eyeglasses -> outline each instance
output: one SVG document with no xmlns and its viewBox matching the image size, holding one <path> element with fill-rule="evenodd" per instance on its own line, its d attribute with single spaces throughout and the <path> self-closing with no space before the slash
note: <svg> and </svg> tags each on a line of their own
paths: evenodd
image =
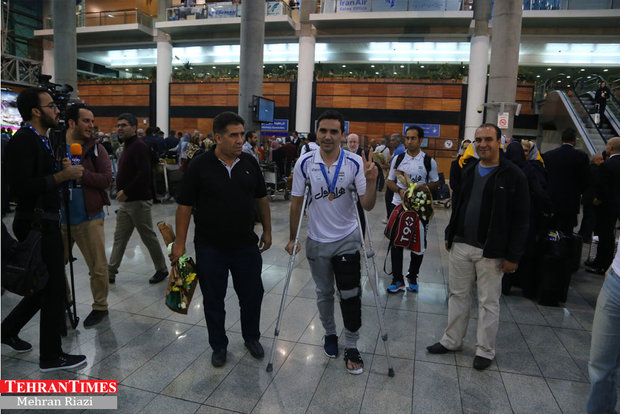
<svg viewBox="0 0 620 414">
<path fill-rule="evenodd" d="M 49 103 L 50 104 L 40 106 L 40 108 L 45 108 L 43 107 L 54 109 L 58 109 L 58 107 L 56 103 L 53 102 Z"/>
</svg>

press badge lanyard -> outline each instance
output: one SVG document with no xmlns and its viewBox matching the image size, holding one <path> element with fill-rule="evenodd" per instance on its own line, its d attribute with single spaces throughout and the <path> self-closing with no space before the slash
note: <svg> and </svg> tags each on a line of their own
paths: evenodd
<svg viewBox="0 0 620 414">
<path fill-rule="evenodd" d="M 340 148 L 340 153 L 338 162 L 331 184 L 330 184 L 329 180 L 324 164 L 319 164 L 322 173 L 325 179 L 328 188 L 329 193 L 328 200 L 333 201 L 335 197 L 335 188 L 338 177 L 342 164 L 344 156 L 344 150 Z"/>
<path fill-rule="evenodd" d="M 49 152 L 52 157 L 53 158 L 54 158 L 54 154 L 52 150 L 47 137 L 41 135 L 33 126 L 26 122 L 24 125 L 25 126 L 35 133 L 40 139 L 43 143 Z"/>
</svg>

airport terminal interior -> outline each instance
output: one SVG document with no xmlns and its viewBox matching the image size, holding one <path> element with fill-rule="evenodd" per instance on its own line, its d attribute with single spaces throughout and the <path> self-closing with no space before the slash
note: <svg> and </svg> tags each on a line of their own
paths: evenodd
<svg viewBox="0 0 620 414">
<path fill-rule="evenodd" d="M 274 244 L 262 254 L 263 299 L 260 322 L 265 358 L 259 362 L 248 353 L 242 337 L 238 300 L 229 277 L 226 299 L 226 329 L 230 342 L 225 366 L 212 367 L 202 296 L 197 288 L 186 316 L 170 311 L 165 305 L 166 283 L 148 283 L 156 269 L 137 232 L 131 236 L 115 281 L 108 290 L 109 315 L 93 327 L 85 328 L 82 323 L 91 310 L 92 299 L 87 267 L 79 249 L 74 247 L 75 302 L 81 322 L 62 339 L 64 352 L 87 355 L 87 366 L 45 373 L 39 371 L 39 315 L 35 316 L 18 335 L 33 346 L 32 352 L 18 353 L 2 344 L 1 379 L 101 379 L 118 381 L 118 412 L 138 413 L 584 413 L 590 389 L 588 365 L 594 309 L 605 277 L 586 272 L 583 266 L 572 275 L 567 300 L 557 307 L 542 306 L 524 296 L 518 287 L 501 297 L 496 359 L 487 371 L 474 370 L 478 302 L 475 297 L 463 352 L 432 355 L 425 348 L 441 339 L 448 317 L 448 253 L 444 247 L 444 231 L 451 214 L 450 205 L 436 204 L 419 278 L 419 292 L 386 293 L 391 280 L 382 191 L 367 218 L 375 255 L 369 275 L 362 265 L 362 324 L 359 347 L 365 366 L 363 375 L 348 375 L 342 358 L 328 359 L 323 352 L 323 330 L 317 309 L 315 287 L 305 254 L 306 219 L 301 230 L 302 249 L 295 259 L 274 352 L 273 372 L 265 370 L 274 342 L 274 331 L 287 279 L 290 196 L 275 172 L 266 165 Z M 492 61 L 494 12 L 486 30 L 474 18 L 474 0 L 286 0 L 265 2 L 262 86 L 258 94 L 274 105 L 269 122 L 255 123 L 262 143 L 298 132 L 303 137 L 314 130 L 319 113 L 334 108 L 345 116 L 347 133 L 355 133 L 376 144 L 415 123 L 427 133 L 421 149 L 434 158 L 446 179 L 464 137 L 472 137 L 475 126 L 499 113 L 499 105 L 485 104 L 501 76 L 513 69 L 515 80 L 504 84 L 516 90 L 505 108 L 512 136 L 534 141 L 543 152 L 558 146 L 562 129 L 574 128 L 578 136 L 577 146 L 590 156 L 602 152 L 609 137 L 620 136 L 620 0 L 524 0 L 514 29 L 520 40 L 498 45 L 515 50 L 514 68 Z M 18 129 L 21 120 L 13 102 L 22 89 L 41 84 L 41 73 L 59 83 L 59 62 L 76 60 L 71 98 L 86 103 L 93 111 L 97 136 L 115 141 L 117 116 L 124 111 L 134 113 L 141 129 L 158 126 L 166 136 L 173 131 L 206 136 L 213 132 L 213 118 L 222 111 L 238 112 L 243 92 L 242 44 L 242 1 L 172 0 L 42 0 L 2 0 L 2 128 Z M 166 157 L 159 171 L 167 178 L 152 207 L 153 221 L 174 224 L 176 207 L 171 183 L 180 166 L 176 157 Z M 104 210 L 106 256 L 110 258 L 119 202 L 114 199 Z M 614 93 L 600 117 L 595 119 L 595 91 L 604 80 Z M 68 49 L 55 22 L 72 19 L 75 5 L 75 48 Z M 3 291 L 0 312 L 4 319 L 21 297 Z M 595 255 L 596 245 L 583 244 L 581 263 Z M 377 310 L 384 320 L 388 341 L 382 341 Z M 344 337 L 340 308 L 336 306 L 338 336 Z M 8 212 L 2 220 L 10 229 L 15 212 Z M 470 54 L 489 63 L 472 67 Z M 387 345 L 395 375 L 388 376 Z M 469 106 L 471 96 L 480 96 L 479 104 Z M 193 243 L 187 243 L 189 256 L 195 256 Z M 376 282 L 379 307 L 372 292 Z M 193 238 L 193 221 L 187 240 Z"/>
</svg>

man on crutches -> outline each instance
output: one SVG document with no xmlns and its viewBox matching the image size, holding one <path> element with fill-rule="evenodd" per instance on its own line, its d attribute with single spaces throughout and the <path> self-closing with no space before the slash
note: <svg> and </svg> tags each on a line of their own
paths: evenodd
<svg viewBox="0 0 620 414">
<path fill-rule="evenodd" d="M 338 340 L 334 315 L 334 281 L 337 287 L 343 317 L 345 337 L 344 357 L 346 368 L 350 374 L 361 374 L 363 370 L 363 361 L 357 347 L 361 324 L 360 245 L 361 241 L 350 185 L 355 184 L 363 209 L 370 210 L 374 207 L 376 196 L 376 182 L 378 171 L 372 160 L 372 149 L 367 160 L 355 154 L 343 150 L 340 146 L 344 131 L 344 118 L 338 111 L 328 110 L 319 116 L 317 122 L 317 141 L 320 147 L 319 151 L 308 152 L 298 159 L 294 168 L 290 220 L 290 240 L 286 247 L 288 254 L 296 254 L 300 247 L 293 251 L 304 200 L 306 180 L 310 182 L 308 212 L 308 236 L 306 244 L 306 253 L 316 287 L 318 308 L 322 324 L 325 330 L 324 351 L 329 358 L 338 357 Z"/>
</svg>

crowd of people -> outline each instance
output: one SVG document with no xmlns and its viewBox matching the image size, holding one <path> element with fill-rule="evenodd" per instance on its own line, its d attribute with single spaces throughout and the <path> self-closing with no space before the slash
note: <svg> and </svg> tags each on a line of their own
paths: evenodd
<svg viewBox="0 0 620 414">
<path fill-rule="evenodd" d="M 30 88 L 21 92 L 16 102 L 24 124 L 11 138 L 3 131 L 3 168 L 16 208 L 12 231 L 22 241 L 33 224 L 42 229 L 43 258 L 50 277 L 44 289 L 24 298 L 2 322 L 2 342 L 18 352 L 31 351 L 32 345 L 18 337 L 22 327 L 41 310 L 40 369 L 45 372 L 85 365 L 87 356 L 64 353 L 61 338 L 65 307 L 73 300 L 67 293 L 65 267 L 75 242 L 88 265 L 93 304 L 83 326 L 90 327 L 109 317 L 107 298 L 110 283 L 116 283 L 124 252 L 135 227 L 148 251 L 156 273 L 148 281 L 157 284 L 168 276 L 168 263 L 152 226 L 153 159 L 176 156 L 182 175 L 176 194 L 176 240 L 168 257 L 173 264 L 185 253 L 192 215 L 197 268 L 214 367 L 226 364 L 228 340 L 225 328 L 225 299 L 229 271 L 239 300 L 243 341 L 253 358 L 264 358 L 259 329 L 263 294 L 261 253 L 272 246 L 271 215 L 260 163 L 274 163 L 292 185 L 289 243 L 283 247 L 293 256 L 301 250 L 296 238 L 303 211 L 308 219 L 305 252 L 316 287 L 317 306 L 324 332 L 323 348 L 327 357 L 336 358 L 340 354 L 333 306 L 337 294 L 344 326 L 344 359 L 347 372 L 360 375 L 365 366 L 357 346 L 362 325 L 360 247 L 366 211 L 374 209 L 378 191 L 385 190 L 386 220 L 392 276 L 387 293 L 419 292 L 418 277 L 427 243 L 426 232 L 432 216 L 431 194 L 441 185 L 437 162 L 422 150 L 424 130 L 416 125 L 383 138 L 383 143 L 352 132 L 346 135 L 343 115 L 330 109 L 318 116 L 316 132 L 304 137 L 293 131 L 285 138 L 265 137 L 261 146 L 258 131 L 246 130 L 244 119 L 229 111 L 214 117 L 212 134 L 171 132 L 167 138 L 159 128 L 147 128 L 143 137 L 134 114 L 119 114 L 114 135 L 95 134 L 95 115 L 89 106 L 78 104 L 68 107 L 66 141 L 57 146 L 46 134 L 58 124 L 59 109 L 46 89 Z M 478 315 L 474 369 L 487 370 L 495 358 L 501 293 L 509 294 L 511 286 L 521 286 L 524 295 L 553 306 L 567 299 L 561 295 L 542 299 L 547 276 L 536 271 L 551 237 L 588 242 L 598 238 L 597 256 L 584 264 L 590 273 L 608 274 L 598 300 L 594 321 L 590 365 L 592 394 L 587 408 L 593 413 L 614 406 L 620 353 L 618 309 L 620 305 L 620 253 L 614 254 L 614 232 L 620 212 L 620 137 L 607 140 L 606 152 L 590 158 L 576 147 L 577 135 L 573 129 L 563 130 L 560 147 L 541 154 L 535 142 L 506 138 L 495 124 L 485 123 L 476 129 L 474 140 L 463 140 L 450 172 L 453 206 L 445 233 L 445 247 L 449 253 L 448 323 L 440 340 L 426 348 L 429 353 L 438 354 L 462 350 L 469 321 L 473 288 L 477 289 Z M 114 181 L 118 206 L 111 256 L 106 258 L 103 207 L 110 204 L 107 190 Z M 571 269 L 564 266 L 558 280 L 569 287 Z M 72 162 L 73 145 L 81 146 L 81 162 Z M 410 250 L 408 273 L 403 273 L 404 250 Z M 109 154 L 119 159 L 115 178 Z M 577 238 L 574 232 L 583 205 L 583 216 Z M 411 221 L 402 219 L 412 207 L 416 213 Z M 255 223 L 261 222 L 262 236 L 255 234 Z M 304 206 L 305 195 L 313 201 Z"/>
</svg>

